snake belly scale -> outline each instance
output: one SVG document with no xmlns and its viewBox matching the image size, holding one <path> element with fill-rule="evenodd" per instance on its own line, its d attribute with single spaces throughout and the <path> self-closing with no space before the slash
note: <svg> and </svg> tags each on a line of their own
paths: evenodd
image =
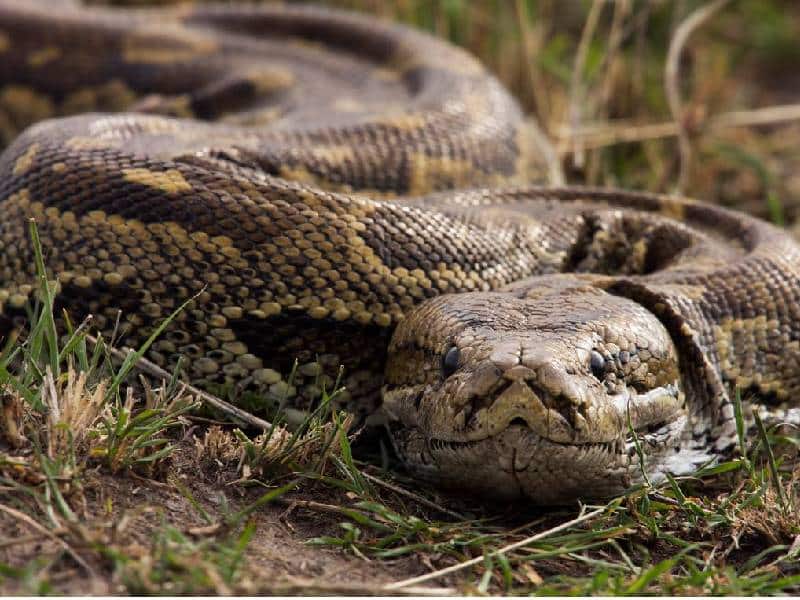
<svg viewBox="0 0 800 600">
<path fill-rule="evenodd" d="M 169 370 L 183 355 L 191 382 L 208 387 L 233 385 L 306 408 L 345 365 L 346 406 L 370 414 L 380 403 L 400 457 L 422 478 L 496 497 L 525 496 L 538 503 L 617 494 L 640 480 L 684 473 L 736 449 L 733 397 L 739 389 L 748 409 L 771 419 L 800 422 L 796 396 L 800 382 L 800 248 L 781 231 L 756 219 L 688 199 L 612 190 L 544 187 L 542 158 L 513 98 L 467 53 L 417 32 L 355 15 L 307 7 L 185 7 L 151 10 L 89 9 L 70 3 L 0 1 L 0 141 L 8 145 L 0 159 L 0 299 L 4 328 L 20 324 L 36 286 L 27 222 L 35 218 L 46 253 L 47 267 L 59 282 L 58 303 L 77 321 L 88 314 L 107 336 L 116 328 L 127 346 L 139 345 L 168 314 L 190 300 L 149 351 L 149 358 Z M 301 366 L 292 382 L 285 378 L 296 358 Z M 635 455 L 634 436 L 646 455 L 642 466 Z"/>
</svg>

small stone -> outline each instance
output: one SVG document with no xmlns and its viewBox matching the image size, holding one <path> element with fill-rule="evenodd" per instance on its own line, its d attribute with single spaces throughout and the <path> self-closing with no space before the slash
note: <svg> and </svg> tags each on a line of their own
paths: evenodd
<svg viewBox="0 0 800 600">
<path fill-rule="evenodd" d="M 219 367 L 218 363 L 214 360 L 209 358 L 203 358 L 198 359 L 194 363 L 194 367 L 201 372 L 206 374 L 210 374 L 214 373 L 218 371 Z"/>
<path fill-rule="evenodd" d="M 259 368 L 252 374 L 256 382 L 267 385 L 276 383 L 281 381 L 282 377 L 280 373 L 272 369 L 264 368 Z"/>
<path fill-rule="evenodd" d="M 244 368 L 252 371 L 254 370 L 261 369 L 263 365 L 263 361 L 259 358 L 254 355 L 249 353 L 245 353 L 237 357 L 236 361 L 244 367 Z"/>
<path fill-rule="evenodd" d="M 269 392 L 273 395 L 281 399 L 292 397 L 296 394 L 296 390 L 295 386 L 290 386 L 287 382 L 283 381 L 278 382 L 273 384 L 269 386 Z"/>
</svg>

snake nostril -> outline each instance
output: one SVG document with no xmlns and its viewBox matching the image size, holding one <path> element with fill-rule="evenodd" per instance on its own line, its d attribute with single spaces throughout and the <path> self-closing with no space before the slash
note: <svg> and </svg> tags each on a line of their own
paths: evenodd
<svg viewBox="0 0 800 600">
<path fill-rule="evenodd" d="M 500 380 L 497 384 L 491 391 L 491 397 L 496 398 L 502 395 L 506 390 L 512 386 L 514 382 L 509 380 Z M 489 394 L 486 395 L 489 396 Z"/>
</svg>

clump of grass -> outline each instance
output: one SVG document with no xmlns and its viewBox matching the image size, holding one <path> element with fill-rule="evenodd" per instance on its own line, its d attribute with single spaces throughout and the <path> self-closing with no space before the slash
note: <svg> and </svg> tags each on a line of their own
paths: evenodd
<svg viewBox="0 0 800 600">
<path fill-rule="evenodd" d="M 309 473 L 320 476 L 327 471 L 329 463 L 339 464 L 343 453 L 349 450 L 348 433 L 354 421 L 353 416 L 336 410 L 336 399 L 343 389 L 337 380 L 331 390 L 320 384 L 321 398 L 316 407 L 310 412 L 294 411 L 294 417 L 300 417 L 298 422 L 282 425 L 286 420 L 284 410 L 279 407 L 272 420 L 258 436 L 251 437 L 239 428 L 229 430 L 216 426 L 208 428 L 201 439 L 195 439 L 195 455 L 200 462 L 212 467 L 235 464 L 236 472 L 241 475 L 239 483 L 274 482 L 299 472 Z"/>
<path fill-rule="evenodd" d="M 144 407 L 135 407 L 135 399 L 132 388 L 129 388 L 124 403 L 117 401 L 106 406 L 91 434 L 92 444 L 88 455 L 94 458 L 102 458 L 112 473 L 143 466 L 152 467 L 170 455 L 176 446 L 165 434 L 168 430 L 187 425 L 180 417 L 195 408 L 198 404 L 182 396 L 168 397 L 162 388 Z"/>
<path fill-rule="evenodd" d="M 164 594 L 176 595 L 191 594 L 210 594 L 229 595 L 235 591 L 244 592 L 240 576 L 244 569 L 245 551 L 256 531 L 254 523 L 248 521 L 239 531 L 227 533 L 221 536 L 191 537 L 166 523 L 156 528 L 154 539 L 149 547 L 129 548 L 127 553 L 109 551 L 114 567 L 114 578 L 120 582 L 128 593 L 137 595 Z"/>
<path fill-rule="evenodd" d="M 152 465 L 168 456 L 172 446 L 161 436 L 166 429 L 186 424 L 178 419 L 195 405 L 191 400 L 180 395 L 167 396 L 164 389 L 150 390 L 145 402 L 135 406 L 133 387 L 127 386 L 122 400 L 122 386 L 134 363 L 125 361 L 119 369 L 115 369 L 101 338 L 94 345 L 94 352 L 89 353 L 87 322 L 74 330 L 65 314 L 67 335 L 60 337 L 55 316 L 56 283 L 48 279 L 35 223 L 30 222 L 30 238 L 34 249 L 38 281 L 37 305 L 31 312 L 29 331 L 25 337 L 8 346 L 0 359 L 0 388 L 3 400 L 5 438 L 17 449 L 27 441 L 36 449 L 33 459 L 43 465 L 45 460 L 51 467 L 57 464 L 60 475 L 76 474 L 84 460 L 102 459 L 112 472 L 147 464 Z M 139 357 L 153 341 L 155 333 L 138 352 Z"/>
<path fill-rule="evenodd" d="M 45 575 L 50 561 L 43 557 L 37 557 L 21 567 L 14 567 L 6 564 L 0 563 L 0 585 L 7 580 L 15 582 L 18 589 L 28 595 L 37 595 L 41 596 L 53 594 L 54 592 L 53 587 Z"/>
<path fill-rule="evenodd" d="M 218 427 L 209 428 L 196 443 L 196 459 L 222 464 L 236 462 L 237 484 L 269 486 L 284 479 L 290 483 L 271 490 L 247 507 L 214 520 L 179 482 L 173 484 L 213 526 L 210 539 L 198 542 L 167 523 L 155 529 L 153 545 L 145 550 L 124 546 L 93 530 L 79 515 L 86 512 L 84 484 L 91 471 L 99 468 L 113 475 L 136 474 L 154 476 L 178 447 L 178 433 L 189 425 L 188 416 L 198 404 L 194 397 L 208 398 L 208 394 L 179 382 L 175 375 L 155 389 L 144 378 L 136 388 L 128 379 L 153 341 L 175 315 L 166 320 L 138 350 L 124 353 L 106 346 L 102 338 L 91 337 L 89 319 L 74 329 L 66 314 L 60 322 L 55 315 L 57 283 L 48 279 L 35 223 L 31 222 L 30 236 L 34 249 L 39 285 L 25 335 L 15 336 L 0 356 L 0 388 L 3 406 L 1 439 L 13 453 L 0 451 L 0 510 L 31 525 L 41 520 L 48 526 L 35 525 L 45 537 L 57 541 L 57 532 L 90 549 L 113 567 L 127 591 L 147 593 L 229 592 L 238 576 L 243 553 L 255 529 L 245 519 L 264 504 L 275 501 L 298 484 L 298 471 L 317 478 L 330 469 L 330 462 L 352 465 L 347 433 L 353 418 L 333 412 L 339 383 L 330 392 L 322 386 L 322 402 L 290 431 L 278 423 L 283 420 L 278 413 L 273 424 L 252 418 L 267 427 L 253 439 L 237 428 L 230 432 Z M 0 578 L 15 580 L 27 590 L 47 590 L 47 577 L 36 575 L 50 567 L 34 562 L 19 568 L 0 563 Z M 91 571 L 79 552 L 67 547 L 76 562 Z M 3 508 L 6 497 L 24 509 Z M 67 329 L 63 336 L 59 331 L 59 322 Z M 349 453 L 342 461 L 338 457 L 343 450 Z"/>
<path fill-rule="evenodd" d="M 64 531 L 81 523 L 79 514 L 85 511 L 84 483 L 87 472 L 100 466 L 114 473 L 144 469 L 149 472 L 169 457 L 174 445 L 163 435 L 166 430 L 187 425 L 182 417 L 194 404 L 191 399 L 180 394 L 168 394 L 164 388 L 147 389 L 145 401 L 135 406 L 132 386 L 123 384 L 133 365 L 124 363 L 119 369 L 114 366 L 101 339 L 89 352 L 88 321 L 75 329 L 64 315 L 65 333 L 60 336 L 55 311 L 57 283 L 48 279 L 36 227 L 31 220 L 30 239 L 34 249 L 38 284 L 25 335 L 14 336 L 0 357 L 0 395 L 3 407 L 3 425 L 0 431 L 0 460 L 0 510 L 39 529 L 39 534 L 57 540 L 52 531 Z M 35 570 L 32 565 L 21 569 L 7 567 L 4 576 L 28 580 Z M 90 568 L 77 553 L 70 551 L 76 562 Z M 7 500 L 19 508 L 6 506 Z"/>
<path fill-rule="evenodd" d="M 173 483 L 211 525 L 207 539 L 197 540 L 165 522 L 154 529 L 151 547 L 121 544 L 96 530 L 80 516 L 86 512 L 85 483 L 90 471 L 99 468 L 113 475 L 136 474 L 154 476 L 177 448 L 176 434 L 189 426 L 188 415 L 198 404 L 188 390 L 203 393 L 177 381 L 175 376 L 155 389 L 144 378 L 135 389 L 128 377 L 168 320 L 135 352 L 122 353 L 107 347 L 102 338 L 91 337 L 89 319 L 74 329 L 66 315 L 62 320 L 67 334 L 60 335 L 54 307 L 58 283 L 48 280 L 35 224 L 31 223 L 30 235 L 35 251 L 39 287 L 26 334 L 15 337 L 0 357 L 0 388 L 3 402 L 2 439 L 15 454 L 0 451 L 0 511 L 6 498 L 23 508 L 8 513 L 28 523 L 47 523 L 40 533 L 56 542 L 62 534 L 112 567 L 117 581 L 131 593 L 225 593 L 244 589 L 240 575 L 244 552 L 255 530 L 247 517 L 266 503 L 273 502 L 298 484 L 298 471 L 317 478 L 330 469 L 330 463 L 352 465 L 347 433 L 353 418 L 332 412 L 339 386 L 323 391 L 321 404 L 290 431 L 281 425 L 281 414 L 255 439 L 236 428 L 231 432 L 212 426 L 196 444 L 196 459 L 222 464 L 236 462 L 237 484 L 266 486 L 288 479 L 289 484 L 273 489 L 245 508 L 214 520 L 179 482 Z M 27 591 L 47 591 L 49 565 L 35 561 L 21 567 L 0 564 L 0 579 L 11 579 Z M 76 562 L 92 571 L 80 552 L 67 547 Z"/>
</svg>

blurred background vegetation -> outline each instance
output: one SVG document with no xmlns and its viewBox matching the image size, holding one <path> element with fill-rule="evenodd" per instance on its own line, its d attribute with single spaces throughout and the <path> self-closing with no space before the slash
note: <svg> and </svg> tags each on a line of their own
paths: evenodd
<svg viewBox="0 0 800 600">
<path fill-rule="evenodd" d="M 395 0 L 328 0 L 329 5 L 373 13 L 422 28 L 469 49 L 511 89 L 526 110 L 534 116 L 555 145 L 568 181 L 660 191 L 675 191 L 680 177 L 680 153 L 665 88 L 667 53 L 680 25 L 709 2 L 672 0 Z M 692 32 L 679 58 L 678 85 L 681 102 L 680 120 L 687 132 L 691 148 L 684 193 L 741 208 L 776 221 L 795 222 L 800 212 L 800 121 L 773 120 L 756 127 L 721 127 L 713 119 L 725 113 L 800 102 L 800 3 L 792 0 L 739 0 L 725 4 Z M 792 115 L 800 117 L 800 103 Z"/>
<path fill-rule="evenodd" d="M 800 216 L 800 50 L 800 1 L 786 0 L 318 0 L 321 4 L 373 14 L 420 28 L 468 49 L 504 82 L 551 140 L 568 182 L 617 186 L 663 192 L 677 191 L 738 208 L 791 226 Z M 671 44 L 676 57 L 671 89 L 679 104 L 670 108 L 665 77 Z M 109 0 L 126 4 L 164 4 L 171 0 Z"/>
</svg>

